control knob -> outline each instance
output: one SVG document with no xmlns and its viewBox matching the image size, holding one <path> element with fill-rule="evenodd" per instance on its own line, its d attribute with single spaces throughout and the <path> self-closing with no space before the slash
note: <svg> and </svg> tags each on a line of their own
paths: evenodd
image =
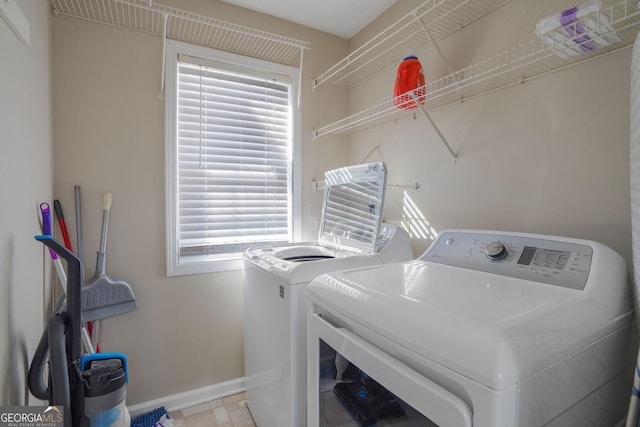
<svg viewBox="0 0 640 427">
<path fill-rule="evenodd" d="M 505 244 L 499 241 L 495 241 L 488 243 L 485 249 L 485 253 L 487 257 L 491 260 L 501 260 L 505 258 L 508 254 L 508 250 Z"/>
</svg>

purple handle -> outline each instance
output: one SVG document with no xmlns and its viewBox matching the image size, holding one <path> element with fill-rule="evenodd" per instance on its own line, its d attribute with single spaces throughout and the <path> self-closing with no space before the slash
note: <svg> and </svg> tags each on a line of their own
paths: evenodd
<svg viewBox="0 0 640 427">
<path fill-rule="evenodd" d="M 48 203 L 45 202 L 40 204 L 40 208 L 42 216 L 43 228 L 43 234 L 45 235 L 52 236 L 52 230 L 51 215 L 50 208 Z M 56 252 L 49 248 L 49 251 L 52 259 L 55 260 L 59 258 Z"/>
</svg>

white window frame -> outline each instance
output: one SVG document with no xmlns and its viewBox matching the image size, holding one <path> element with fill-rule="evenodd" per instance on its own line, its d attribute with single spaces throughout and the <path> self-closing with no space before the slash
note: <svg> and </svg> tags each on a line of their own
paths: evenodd
<svg viewBox="0 0 640 427">
<path fill-rule="evenodd" d="M 300 69 L 297 68 L 222 51 L 172 40 L 167 40 L 165 62 L 165 189 L 166 235 L 166 275 L 171 276 L 237 270 L 242 268 L 242 254 L 237 254 L 233 259 L 221 260 L 205 259 L 201 256 L 196 259 L 180 259 L 179 252 L 178 194 L 177 133 L 177 80 L 178 58 L 181 54 L 225 64 L 231 69 L 254 69 L 262 75 L 265 71 L 290 77 L 292 86 L 292 100 L 297 98 Z M 301 233 L 301 116 L 300 109 L 293 102 L 291 109 L 293 118 L 292 189 L 292 213 L 293 241 L 298 241 Z"/>
</svg>

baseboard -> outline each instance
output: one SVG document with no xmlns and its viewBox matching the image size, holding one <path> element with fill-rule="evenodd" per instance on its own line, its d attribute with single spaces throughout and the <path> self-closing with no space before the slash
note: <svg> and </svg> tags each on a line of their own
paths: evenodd
<svg viewBox="0 0 640 427">
<path fill-rule="evenodd" d="M 143 414 L 159 407 L 163 406 L 170 412 L 199 404 L 242 392 L 245 390 L 245 377 L 239 378 L 189 391 L 134 405 L 128 407 L 129 412 L 132 417 L 138 415 Z"/>
</svg>

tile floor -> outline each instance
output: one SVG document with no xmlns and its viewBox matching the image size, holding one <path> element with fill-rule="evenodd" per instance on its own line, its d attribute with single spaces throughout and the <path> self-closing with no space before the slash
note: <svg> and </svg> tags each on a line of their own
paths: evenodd
<svg viewBox="0 0 640 427">
<path fill-rule="evenodd" d="M 234 395 L 208 402 L 181 410 L 170 412 L 170 416 L 172 421 L 176 427 L 255 427 L 255 424 L 248 409 L 244 392 Z"/>
</svg>

